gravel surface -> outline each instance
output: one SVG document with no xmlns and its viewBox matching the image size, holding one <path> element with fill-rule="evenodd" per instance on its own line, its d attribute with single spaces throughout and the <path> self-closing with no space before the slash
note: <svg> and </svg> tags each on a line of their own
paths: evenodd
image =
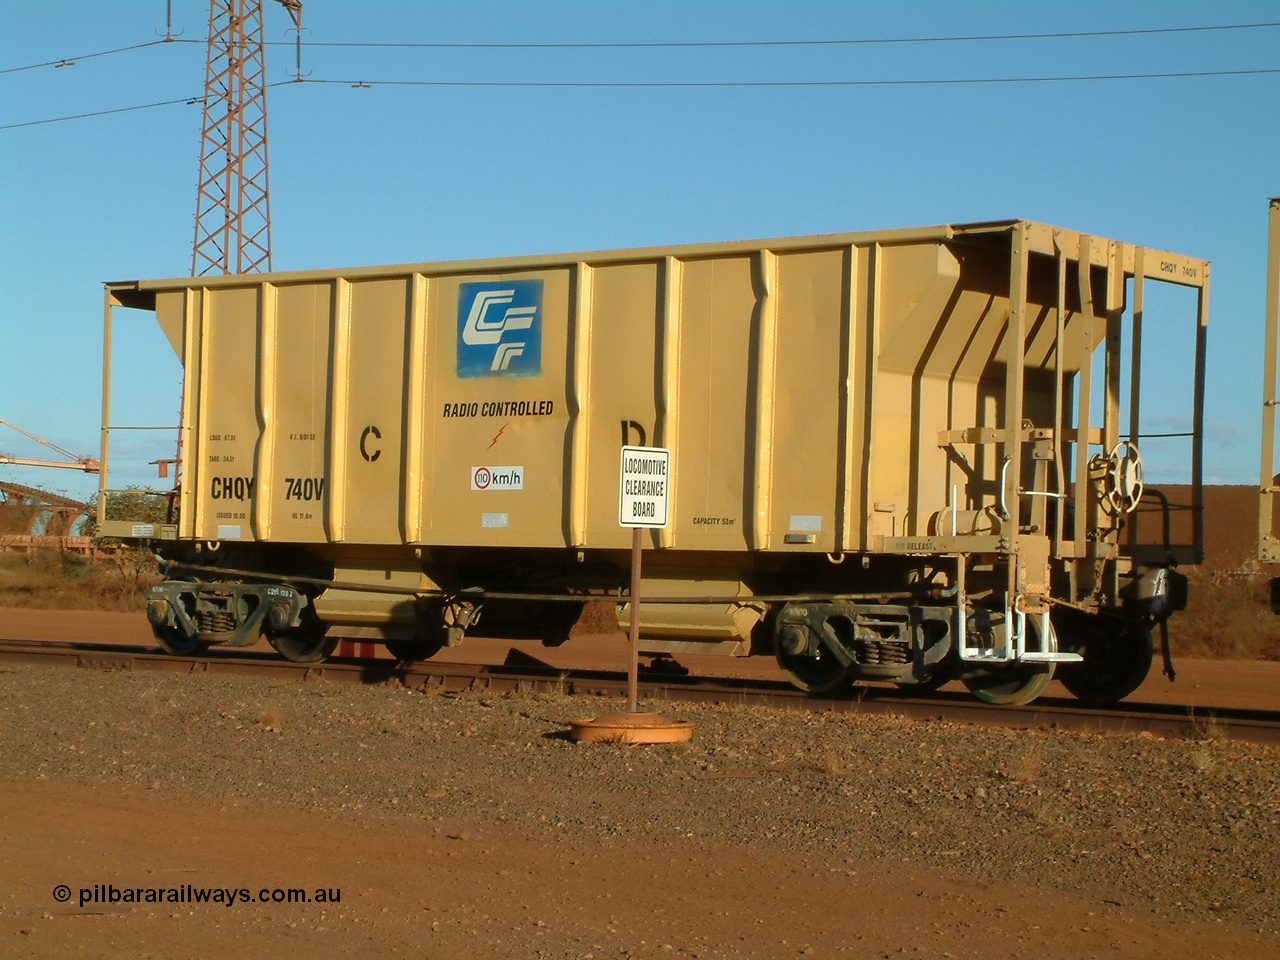
<svg viewBox="0 0 1280 960">
<path fill-rule="evenodd" d="M 0 741 L 0 782 L 43 780 L 137 787 L 208 800 L 239 799 L 335 813 L 357 821 L 402 817 L 489 822 L 534 835 L 563 836 L 582 842 L 733 845 L 822 857 L 829 862 L 915 864 L 958 877 L 996 877 L 1040 891 L 1087 891 L 1100 900 L 1167 917 L 1194 913 L 1274 937 L 1280 922 L 1280 749 L 1227 741 L 1210 728 L 1194 741 L 1039 730 L 1007 731 L 878 716 L 793 714 L 760 708 L 645 705 L 697 724 L 693 743 L 663 747 L 575 744 L 565 734 L 567 720 L 618 710 L 616 703 L 546 695 L 430 695 L 400 687 L 18 667 L 0 669 L 5 731 Z"/>
</svg>

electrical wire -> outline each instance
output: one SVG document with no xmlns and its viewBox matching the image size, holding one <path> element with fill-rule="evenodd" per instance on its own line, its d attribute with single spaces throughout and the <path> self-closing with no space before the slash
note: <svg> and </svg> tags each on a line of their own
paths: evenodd
<svg viewBox="0 0 1280 960">
<path fill-rule="evenodd" d="M 955 36 L 794 40 L 726 41 L 650 42 L 401 42 L 317 41 L 304 42 L 303 46 L 333 48 L 503 49 L 665 49 L 702 48 L 751 48 L 953 43 L 1061 39 L 1082 39 L 1262 29 L 1280 27 L 1280 22 L 1181 27 L 1147 28 L 1120 30 Z M 293 41 L 270 41 L 268 45 L 294 46 Z"/>
<path fill-rule="evenodd" d="M 1214 71 L 1173 71 L 1156 73 L 1064 75 L 1039 77 L 761 81 L 473 81 L 451 80 L 335 80 L 300 77 L 267 85 L 274 88 L 287 82 L 367 88 L 377 86 L 480 88 L 607 89 L 662 89 L 819 88 L 1087 82 L 1258 76 L 1280 73 L 1280 69 L 1261 68 Z M 310 42 L 307 46 L 333 48 L 480 49 L 609 49 L 794 47 L 1098 38 L 1266 29 L 1280 27 L 1280 22 L 1024 34 L 999 34 L 944 37 L 922 37 L 803 40 L 582 43 L 490 43 Z M 77 120 L 168 106 L 203 102 L 203 97 L 192 97 L 1 125 L 0 131 Z M 204 41 L 171 37 L 64 59 L 0 70 L 0 75 L 51 66 L 56 68 L 73 65 L 79 61 L 144 49 L 167 43 L 200 43 Z M 295 43 L 271 42 L 271 46 Z"/>
<path fill-rule="evenodd" d="M 5 130 L 57 123 L 136 111 L 179 104 L 197 104 L 203 102 L 203 96 L 197 96 L 104 110 L 51 118 L 0 125 L 0 130 Z"/>
<path fill-rule="evenodd" d="M 53 67 L 57 68 L 75 65 L 77 62 L 127 52 L 138 50 L 164 44 L 169 41 L 159 39 L 129 46 L 46 62 L 15 67 L 0 69 L 0 75 L 8 74 L 45 67 Z"/>
<path fill-rule="evenodd" d="M 304 84 L 322 86 L 346 86 L 354 88 L 386 87 L 584 89 L 648 89 L 837 88 L 904 86 L 990 85 L 1212 78 L 1280 75 L 1280 68 L 1121 74 L 1073 75 L 1031 77 L 906 79 L 876 80 L 720 81 L 504 81 L 324 79 L 305 77 L 268 83 L 267 88 Z M 0 131 L 103 116 L 180 104 L 194 104 L 204 102 L 201 95 L 113 109 L 0 125 Z"/>
<path fill-rule="evenodd" d="M 396 42 L 326 41 L 307 41 L 302 46 L 320 48 L 417 49 L 587 50 L 646 49 L 767 48 L 992 42 L 1061 39 L 1088 39 L 1270 29 L 1280 27 L 1280 22 L 1255 23 L 1092 31 L 946 36 L 796 40 L 628 42 Z M 66 67 L 81 61 L 171 43 L 204 45 L 207 41 L 169 36 L 165 38 L 125 47 L 35 64 L 0 69 L 0 75 L 47 67 Z M 266 46 L 296 46 L 296 41 L 267 41 Z"/>
<path fill-rule="evenodd" d="M 1051 83 L 1228 77 L 1280 74 L 1280 67 L 1236 70 L 1116 74 L 1044 76 L 1040 77 L 834 80 L 761 81 L 471 81 L 445 80 L 352 80 L 322 79 L 306 77 L 293 82 L 328 85 L 348 85 L 355 88 L 387 86 L 510 88 L 811 88 L 836 87 L 933 86 L 959 85 Z"/>
</svg>

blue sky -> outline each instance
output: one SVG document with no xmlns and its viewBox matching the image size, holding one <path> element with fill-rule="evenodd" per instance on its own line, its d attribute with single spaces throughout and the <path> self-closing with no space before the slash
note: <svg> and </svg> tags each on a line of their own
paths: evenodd
<svg viewBox="0 0 1280 960">
<path fill-rule="evenodd" d="M 1280 195 L 1280 74 L 1057 82 L 626 88 L 390 86 L 377 81 L 673 82 L 970 80 L 1280 69 L 1280 27 L 1115 36 L 841 45 L 576 49 L 401 49 L 304 46 L 305 83 L 276 86 L 269 95 L 274 268 L 284 270 L 769 237 L 1022 217 L 1213 260 L 1205 475 L 1212 482 L 1257 482 L 1267 197 Z M 96 456 L 100 421 L 102 281 L 186 275 L 191 267 L 200 107 L 181 104 L 0 131 L 0 415 L 77 452 Z M 306 43 L 644 43 L 937 38 L 1198 27 L 1280 22 L 1277 2 L 917 2 L 418 2 L 305 0 Z M 0 126 L 198 96 L 203 88 L 207 2 L 172 0 L 178 42 L 94 58 L 85 55 L 155 40 L 165 31 L 164 0 L 105 2 L 0 3 Z M 117 340 L 119 420 L 161 424 L 176 421 L 179 370 L 157 329 L 145 318 Z M 1151 344 L 1143 411 L 1174 426 L 1189 407 L 1186 338 Z M 97 480 L 75 472 L 0 466 L 0 479 L 87 497 Z M 269 80 L 288 80 L 295 51 L 280 45 L 268 50 Z M 267 39 L 289 40 L 286 10 L 267 2 Z M 0 426 L 0 451 L 41 457 L 40 449 Z M 1152 447 L 1151 478 L 1177 469 L 1180 454 Z M 138 462 L 171 455 L 167 441 L 129 450 Z M 151 467 L 113 473 L 113 484 L 149 482 Z M 75 65 L 16 69 L 67 58 Z"/>
</svg>

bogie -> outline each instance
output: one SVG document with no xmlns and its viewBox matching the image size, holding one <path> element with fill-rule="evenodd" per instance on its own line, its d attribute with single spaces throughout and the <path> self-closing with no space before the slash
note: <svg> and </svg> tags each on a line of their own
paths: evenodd
<svg viewBox="0 0 1280 960">
<path fill-rule="evenodd" d="M 835 692 L 858 680 L 883 680 L 901 684 L 926 686 L 937 678 L 943 683 L 950 677 L 951 629 L 954 612 L 948 607 L 887 604 L 821 602 L 787 604 L 776 617 L 773 642 L 775 655 L 784 674 L 797 687 L 808 692 L 825 694 Z"/>
</svg>

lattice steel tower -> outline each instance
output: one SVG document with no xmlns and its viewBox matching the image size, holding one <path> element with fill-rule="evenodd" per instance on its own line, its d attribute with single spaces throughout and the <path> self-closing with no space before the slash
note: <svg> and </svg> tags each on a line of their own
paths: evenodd
<svg viewBox="0 0 1280 960">
<path fill-rule="evenodd" d="M 270 218 L 262 0 L 211 0 L 192 270 L 193 277 L 213 273 L 245 273 L 271 269 Z M 278 0 L 288 10 L 300 35 L 302 0 Z"/>
</svg>

